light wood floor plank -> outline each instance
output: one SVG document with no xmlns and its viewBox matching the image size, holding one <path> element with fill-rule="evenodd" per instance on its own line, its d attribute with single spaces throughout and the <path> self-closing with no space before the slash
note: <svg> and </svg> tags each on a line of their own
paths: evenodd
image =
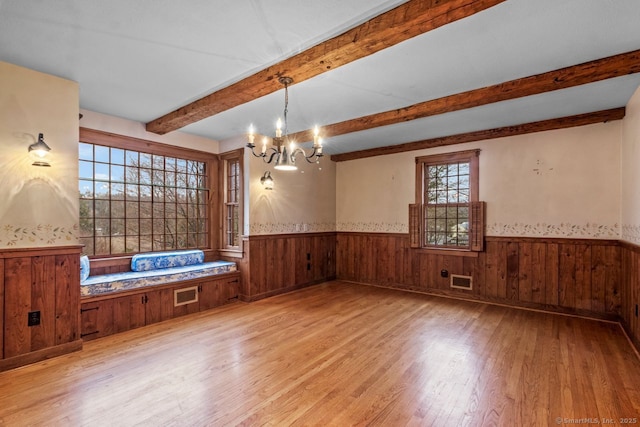
<svg viewBox="0 0 640 427">
<path fill-rule="evenodd" d="M 475 426 L 556 425 L 556 419 L 603 418 L 640 418 L 640 363 L 618 324 L 409 293 L 340 282 L 333 282 L 248 304 L 234 304 L 88 342 L 82 351 L 0 374 L 0 425 L 95 426 L 187 426 L 270 425 Z"/>
</svg>

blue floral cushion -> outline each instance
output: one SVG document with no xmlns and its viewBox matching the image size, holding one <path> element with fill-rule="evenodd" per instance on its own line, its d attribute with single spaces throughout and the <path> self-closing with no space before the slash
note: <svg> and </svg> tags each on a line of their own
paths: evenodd
<svg viewBox="0 0 640 427">
<path fill-rule="evenodd" d="M 81 284 L 81 296 L 86 297 L 108 293 L 123 291 L 144 287 L 167 284 L 173 282 L 205 277 L 237 271 L 237 267 L 234 262 L 220 261 L 214 261 L 201 264 L 177 267 L 141 272 L 134 272 L 134 271 L 93 276 Z"/>
<path fill-rule="evenodd" d="M 80 278 L 81 282 L 84 282 L 89 277 L 90 273 L 90 262 L 88 256 L 84 255 L 80 257 Z"/>
<path fill-rule="evenodd" d="M 132 257 L 131 264 L 131 270 L 135 272 L 148 271 L 160 269 L 184 266 L 200 264 L 204 263 L 204 252 L 200 250 L 187 250 L 183 251 L 161 252 L 136 254 Z"/>
</svg>

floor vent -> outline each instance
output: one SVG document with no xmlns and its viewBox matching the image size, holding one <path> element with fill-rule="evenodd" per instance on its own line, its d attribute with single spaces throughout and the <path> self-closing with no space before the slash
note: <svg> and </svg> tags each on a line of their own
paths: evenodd
<svg viewBox="0 0 640 427">
<path fill-rule="evenodd" d="M 450 287 L 457 289 L 472 290 L 472 277 L 468 276 L 456 275 L 452 274 L 451 277 Z"/>
<path fill-rule="evenodd" d="M 198 286 L 194 286 L 188 288 L 178 289 L 174 291 L 174 306 L 179 306 L 199 301 L 198 300 Z"/>
</svg>

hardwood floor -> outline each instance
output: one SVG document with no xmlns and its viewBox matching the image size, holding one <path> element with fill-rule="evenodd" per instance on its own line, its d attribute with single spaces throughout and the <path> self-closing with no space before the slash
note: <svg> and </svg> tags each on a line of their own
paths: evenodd
<svg viewBox="0 0 640 427">
<path fill-rule="evenodd" d="M 88 342 L 82 351 L 0 374 L 0 425 L 100 426 L 105 425 L 183 426 L 272 425 L 373 425 L 392 426 L 415 425 L 567 425 L 577 419 L 609 417 L 620 425 L 620 418 L 635 418 L 640 425 L 640 361 L 617 324 L 442 298 L 340 282 L 332 282 L 248 304 L 238 303 Z"/>
</svg>

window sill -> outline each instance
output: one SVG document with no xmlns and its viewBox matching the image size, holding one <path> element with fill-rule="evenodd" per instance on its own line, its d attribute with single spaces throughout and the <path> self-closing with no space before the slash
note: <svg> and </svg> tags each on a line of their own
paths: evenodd
<svg viewBox="0 0 640 427">
<path fill-rule="evenodd" d="M 221 249 L 218 251 L 220 256 L 223 256 L 233 258 L 243 258 L 243 251 L 239 249 Z"/>
<path fill-rule="evenodd" d="M 450 256 L 456 256 L 477 258 L 479 256 L 479 252 L 475 251 L 467 250 L 454 249 L 442 248 L 438 249 L 434 248 L 417 248 L 416 250 L 421 253 L 437 255 Z"/>
</svg>

